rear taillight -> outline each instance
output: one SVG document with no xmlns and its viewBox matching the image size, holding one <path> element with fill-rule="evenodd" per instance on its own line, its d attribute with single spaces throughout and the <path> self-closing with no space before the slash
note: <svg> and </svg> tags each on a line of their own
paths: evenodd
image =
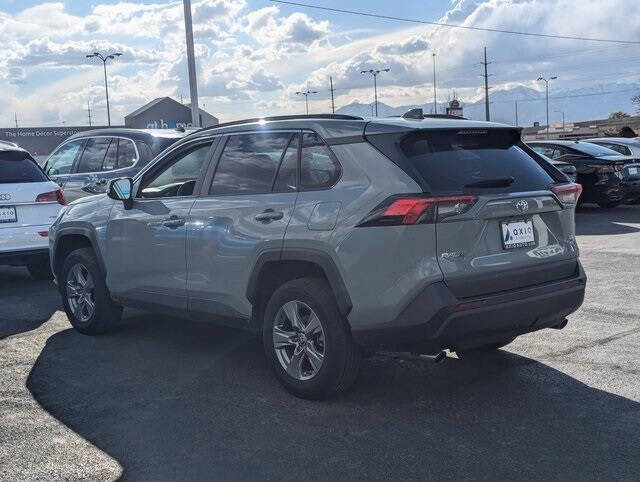
<svg viewBox="0 0 640 482">
<path fill-rule="evenodd" d="M 563 205 L 573 205 L 577 204 L 580 195 L 582 191 L 582 187 L 581 184 L 573 183 L 565 184 L 559 185 L 552 187 L 552 191 L 558 198 Z"/>
<path fill-rule="evenodd" d="M 408 195 L 404 196 L 392 196 L 372 210 L 357 226 L 365 226 L 413 225 L 418 224 L 433 223 L 448 217 L 464 213 L 470 209 L 477 201 L 477 197 L 472 195 L 430 196 L 417 196 Z"/>
<path fill-rule="evenodd" d="M 57 202 L 63 206 L 67 204 L 62 191 L 57 189 L 56 191 L 52 191 L 40 194 L 36 198 L 36 202 Z"/>
</svg>

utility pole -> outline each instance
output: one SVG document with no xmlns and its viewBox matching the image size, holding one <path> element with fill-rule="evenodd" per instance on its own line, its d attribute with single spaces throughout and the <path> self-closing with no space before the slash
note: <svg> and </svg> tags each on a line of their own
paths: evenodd
<svg viewBox="0 0 640 482">
<path fill-rule="evenodd" d="M 367 73 L 372 75 L 374 80 L 374 96 L 375 114 L 376 118 L 378 116 L 378 112 L 377 89 L 377 77 L 380 73 L 384 72 L 388 72 L 391 70 L 388 68 L 384 68 L 386 69 L 374 70 L 375 69 L 365 70 L 361 71 L 361 74 L 367 74 Z"/>
<path fill-rule="evenodd" d="M 515 125 L 517 126 L 519 125 L 518 118 L 518 103 L 516 99 L 515 102 Z"/>
<path fill-rule="evenodd" d="M 92 125 L 91 115 L 91 111 L 90 106 L 89 99 L 87 99 L 87 105 L 88 119 L 89 127 L 93 126 Z"/>
<path fill-rule="evenodd" d="M 436 52 L 432 53 L 433 73 L 433 96 L 434 114 L 437 114 L 437 101 L 436 80 L 436 64 L 435 66 L 436 58 Z"/>
<path fill-rule="evenodd" d="M 333 85 L 332 78 L 330 75 L 330 83 L 331 99 L 332 113 L 335 114 L 334 94 L 334 90 Z"/>
<path fill-rule="evenodd" d="M 298 91 L 297 90 L 296 95 L 303 95 L 305 98 L 306 112 L 307 116 L 309 114 L 308 97 L 308 96 L 313 94 L 317 94 L 319 92 L 315 91 L 308 90 L 306 91 Z"/>
<path fill-rule="evenodd" d="M 17 114 L 18 113 L 14 112 L 15 127 L 17 130 L 18 126 Z"/>
<path fill-rule="evenodd" d="M 485 90 L 485 120 L 490 122 L 489 98 L 489 93 L 488 78 L 489 76 L 487 68 L 491 62 L 487 62 L 487 50 L 484 46 L 484 62 L 481 63 L 484 65 L 484 73 L 483 78 L 484 76 Z"/>
<path fill-rule="evenodd" d="M 548 140 L 549 136 L 549 101 L 548 103 L 549 95 L 549 81 L 557 79 L 557 76 L 553 76 L 548 79 L 545 78 L 541 76 L 536 80 L 540 81 L 544 81 L 545 82 L 546 90 L 546 137 Z"/>
<path fill-rule="evenodd" d="M 197 85 L 195 61 L 193 34 L 191 8 L 191 0 L 183 0 L 185 25 L 188 70 L 190 91 L 190 96 L 192 115 L 192 127 L 200 127 L 200 121 L 198 101 Z"/>
<path fill-rule="evenodd" d="M 94 53 L 86 55 L 87 58 L 97 58 L 103 62 L 104 75 L 105 89 L 107 110 L 108 126 L 111 126 L 110 119 L 110 112 L 109 99 L 107 77 L 106 64 L 108 60 L 113 60 L 123 54 L 119 52 L 115 52 L 110 54 L 104 55 L 99 52 L 94 52 Z"/>
</svg>

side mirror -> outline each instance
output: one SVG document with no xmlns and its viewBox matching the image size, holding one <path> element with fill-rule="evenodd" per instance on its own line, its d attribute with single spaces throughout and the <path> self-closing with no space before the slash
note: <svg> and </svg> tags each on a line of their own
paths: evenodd
<svg viewBox="0 0 640 482">
<path fill-rule="evenodd" d="M 107 191 L 108 197 L 115 200 L 120 200 L 124 202 L 125 209 L 130 209 L 133 202 L 132 198 L 133 182 L 131 178 L 117 178 L 109 181 Z"/>
</svg>

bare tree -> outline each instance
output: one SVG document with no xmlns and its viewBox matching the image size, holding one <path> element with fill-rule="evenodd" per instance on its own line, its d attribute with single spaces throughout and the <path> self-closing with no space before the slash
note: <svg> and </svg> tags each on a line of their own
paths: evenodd
<svg viewBox="0 0 640 482">
<path fill-rule="evenodd" d="M 640 94 L 633 96 L 631 100 L 633 104 L 637 106 L 637 113 L 640 114 Z"/>
<path fill-rule="evenodd" d="M 611 120 L 614 120 L 626 118 L 630 117 L 630 115 L 622 111 L 617 111 L 611 113 L 608 118 Z"/>
</svg>

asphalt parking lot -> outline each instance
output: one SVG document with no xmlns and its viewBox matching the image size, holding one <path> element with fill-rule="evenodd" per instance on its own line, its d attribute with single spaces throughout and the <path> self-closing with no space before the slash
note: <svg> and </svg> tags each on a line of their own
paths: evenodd
<svg viewBox="0 0 640 482">
<path fill-rule="evenodd" d="M 587 207 L 578 213 L 577 231 L 583 262 L 589 278 L 586 301 L 563 331 L 547 330 L 522 337 L 495 355 L 475 361 L 449 358 L 441 365 L 381 353 L 365 361 L 355 387 L 345 396 L 321 403 L 298 400 L 287 394 L 270 374 L 257 341 L 246 334 L 198 323 L 129 311 L 118 330 L 102 337 L 84 337 L 71 329 L 52 284 L 31 280 L 22 268 L 0 268 L 0 479 L 133 479 L 137 480 L 248 479 L 561 479 L 638 479 L 640 464 L 640 205 L 607 210 Z"/>
</svg>

